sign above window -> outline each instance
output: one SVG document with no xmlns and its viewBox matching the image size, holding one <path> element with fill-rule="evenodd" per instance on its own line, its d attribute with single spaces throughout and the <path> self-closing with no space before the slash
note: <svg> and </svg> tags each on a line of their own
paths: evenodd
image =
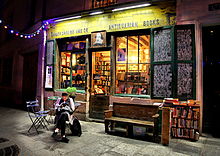
<svg viewBox="0 0 220 156">
<path fill-rule="evenodd" d="M 105 30 L 108 32 L 124 31 L 131 30 L 144 29 L 170 25 L 175 25 L 175 5 L 172 3 L 162 3 L 155 6 L 152 6 L 127 10 L 114 12 L 110 13 L 100 14 L 93 16 L 84 17 L 62 21 L 56 23 L 52 25 L 48 32 L 48 39 L 62 38 L 67 37 L 86 35 L 88 35 L 93 32 Z M 173 14 L 173 16 L 167 16 L 169 15 Z"/>
</svg>

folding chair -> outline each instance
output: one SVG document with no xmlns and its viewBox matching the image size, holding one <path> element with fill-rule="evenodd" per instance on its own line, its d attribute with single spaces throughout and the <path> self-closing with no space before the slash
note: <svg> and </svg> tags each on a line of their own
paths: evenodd
<svg viewBox="0 0 220 156">
<path fill-rule="evenodd" d="M 39 133 L 38 129 L 41 125 L 44 129 L 45 127 L 48 131 L 49 130 L 46 125 L 45 122 L 49 123 L 48 122 L 46 119 L 47 113 L 49 112 L 45 111 L 36 111 L 36 108 L 39 107 L 38 101 L 28 101 L 27 103 L 26 101 L 27 107 L 28 115 L 32 123 L 31 127 L 29 128 L 28 132 L 30 132 L 30 131 L 34 126 L 34 128 L 39 135 Z"/>
</svg>

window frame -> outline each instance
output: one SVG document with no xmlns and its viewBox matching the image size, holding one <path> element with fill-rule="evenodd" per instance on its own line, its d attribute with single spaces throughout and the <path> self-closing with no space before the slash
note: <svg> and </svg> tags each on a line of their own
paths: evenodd
<svg viewBox="0 0 220 156">
<path fill-rule="evenodd" d="M 172 94 L 170 97 L 174 98 L 178 98 L 181 100 L 196 99 L 196 62 L 195 43 L 195 25 L 191 24 L 189 25 L 182 25 L 168 26 L 156 28 L 152 28 L 151 31 L 151 62 L 152 60 L 151 67 L 151 98 L 154 99 L 162 99 L 166 97 L 158 97 L 153 95 L 154 75 L 154 68 L 152 68 L 156 65 L 165 64 L 171 64 L 172 76 Z M 171 53 L 172 51 L 171 57 L 171 61 L 164 61 L 154 62 L 154 36 L 153 32 L 156 30 L 159 30 L 162 29 L 160 30 L 169 29 L 171 30 Z M 191 30 L 192 34 L 192 59 L 190 60 L 178 60 L 177 55 L 177 35 L 176 30 L 180 30 L 185 28 L 186 29 L 187 28 Z M 186 96 L 188 97 L 182 96 L 178 96 L 178 92 L 177 94 L 178 88 L 178 64 L 181 64 L 179 63 L 191 64 L 192 66 L 192 96 Z"/>
<path fill-rule="evenodd" d="M 124 37 L 126 37 L 126 63 L 122 63 L 121 64 L 125 64 L 126 68 L 125 77 L 127 77 L 126 73 L 129 71 L 129 67 L 128 69 L 129 64 L 137 64 L 138 66 L 138 71 L 139 73 L 140 65 L 142 64 L 143 65 L 149 65 L 151 69 L 151 61 L 146 63 L 141 63 L 140 64 L 139 56 L 140 58 L 140 36 L 148 36 L 150 37 L 149 42 L 149 46 L 150 60 L 151 58 L 151 48 L 151 36 L 150 32 L 147 31 L 151 29 L 149 29 L 145 31 L 147 32 L 134 32 L 129 35 L 126 35 L 128 34 L 122 32 L 120 35 L 116 35 L 115 38 L 115 55 L 116 53 L 115 57 L 116 61 L 115 59 L 115 77 L 117 77 L 117 64 L 120 64 L 120 63 L 117 63 L 117 38 Z M 136 63 L 128 63 L 128 57 L 129 53 L 128 46 L 129 39 L 128 38 L 132 36 L 137 36 L 138 38 L 138 62 Z M 118 96 L 122 96 L 129 95 L 131 97 L 139 97 L 137 96 L 149 98 L 150 96 L 150 94 L 128 94 L 120 93 L 116 93 L 116 89 L 117 87 L 115 87 L 113 95 Z M 150 88 L 148 88 L 149 92 L 150 93 L 151 93 L 151 75 L 150 73 L 149 78 L 150 83 L 149 81 Z M 138 80 L 140 83 L 147 84 L 147 83 L 148 82 L 144 83 L 139 80 Z M 126 86 L 128 81 L 126 80 L 125 79 Z M 116 86 L 116 82 L 113 84 Z M 151 74 L 151 70 L 150 68 L 150 72 Z M 116 80 L 117 82 L 117 79 Z"/>
</svg>

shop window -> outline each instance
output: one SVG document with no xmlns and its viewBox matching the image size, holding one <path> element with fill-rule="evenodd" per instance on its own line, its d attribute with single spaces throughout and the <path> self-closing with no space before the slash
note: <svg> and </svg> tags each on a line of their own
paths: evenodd
<svg viewBox="0 0 220 156">
<path fill-rule="evenodd" d="M 117 3 L 117 0 L 92 0 L 92 8 L 97 8 L 109 6 Z"/>
<path fill-rule="evenodd" d="M 92 91 L 93 94 L 109 94 L 110 92 L 110 78 L 111 80 L 110 73 L 110 66 L 111 68 L 110 59 L 110 51 L 104 51 L 100 52 L 93 52 L 92 55 Z"/>
<path fill-rule="evenodd" d="M 150 95 L 150 35 L 140 35 L 138 36 L 131 36 L 117 37 L 116 42 L 116 94 L 125 94 L 146 95 Z"/>
<path fill-rule="evenodd" d="M 86 75 L 85 62 L 85 41 L 78 41 L 76 42 L 67 42 L 64 46 L 63 44 L 62 50 L 63 50 L 60 55 L 61 60 L 60 65 L 60 84 L 61 88 L 65 88 L 70 87 L 70 86 L 75 87 L 78 89 L 85 89 L 85 79 Z"/>
</svg>

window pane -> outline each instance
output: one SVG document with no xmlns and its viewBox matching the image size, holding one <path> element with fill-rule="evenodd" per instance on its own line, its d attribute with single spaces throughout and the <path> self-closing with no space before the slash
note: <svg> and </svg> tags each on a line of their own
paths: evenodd
<svg viewBox="0 0 220 156">
<path fill-rule="evenodd" d="M 149 95 L 150 93 L 150 64 L 139 64 L 140 80 L 140 86 L 141 84 L 140 88 L 141 88 L 140 94 L 142 94 Z"/>
<path fill-rule="evenodd" d="M 60 69 L 61 77 L 61 88 L 66 88 L 70 86 L 70 73 L 71 69 L 70 62 L 71 53 L 67 52 L 61 52 L 61 65 Z"/>
<path fill-rule="evenodd" d="M 117 63 L 126 63 L 127 61 L 127 37 L 118 37 L 116 41 L 116 54 L 117 52 L 116 57 L 117 57 L 116 59 Z"/>
<path fill-rule="evenodd" d="M 84 89 L 85 85 L 85 75 L 86 77 L 85 72 L 85 55 L 84 53 L 82 54 L 72 54 L 72 85 L 73 87 L 77 87 L 79 89 Z"/>
<path fill-rule="evenodd" d="M 117 52 L 116 73 L 116 94 L 118 93 L 122 94 L 145 95 L 149 95 L 150 93 L 150 36 L 148 35 L 144 35 L 140 36 L 131 36 L 127 37 L 128 41 L 126 43 L 126 37 L 121 37 L 117 38 L 116 49 L 117 47 Z M 125 54 L 125 57 L 121 57 L 123 56 L 120 54 Z M 126 52 L 126 47 L 128 47 L 128 49 Z M 123 58 L 123 62 L 122 60 L 121 58 Z M 120 49 L 119 47 L 120 44 Z M 126 57 L 127 54 L 127 59 Z"/>
<path fill-rule="evenodd" d="M 128 39 L 128 63 L 138 63 L 138 36 L 129 36 Z"/>
<path fill-rule="evenodd" d="M 140 36 L 139 39 L 139 62 L 142 63 L 150 63 L 150 36 L 148 35 L 142 35 L 144 36 Z"/>
</svg>

